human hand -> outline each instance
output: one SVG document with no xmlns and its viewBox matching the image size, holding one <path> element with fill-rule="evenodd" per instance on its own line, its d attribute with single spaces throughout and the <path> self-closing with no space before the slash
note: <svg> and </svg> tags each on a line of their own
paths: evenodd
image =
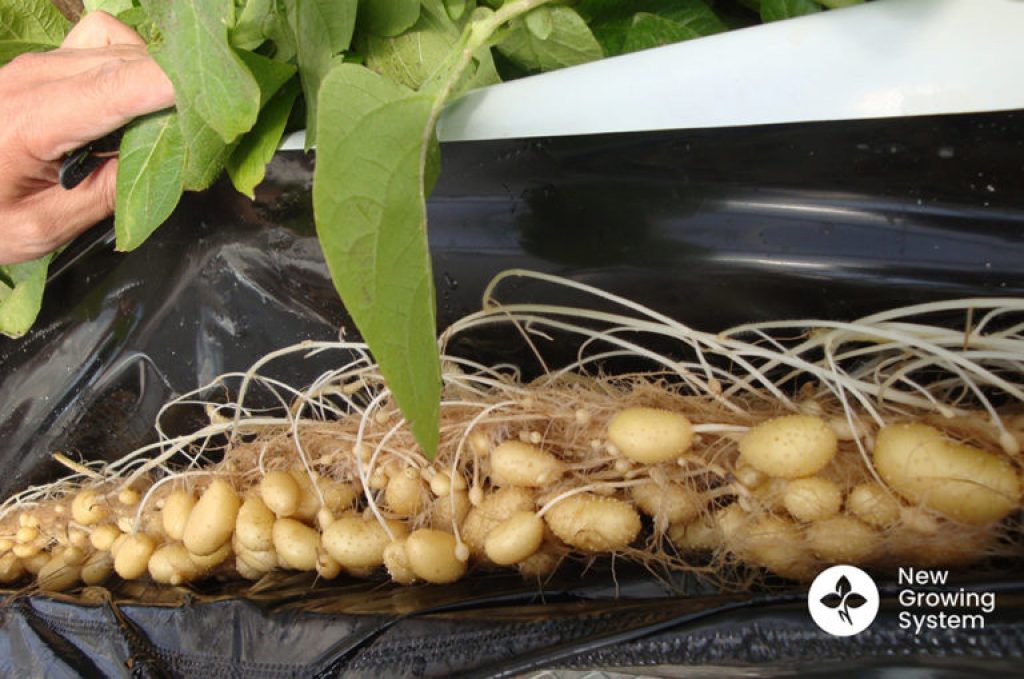
<svg viewBox="0 0 1024 679">
<path fill-rule="evenodd" d="M 57 183 L 61 159 L 68 152 L 117 129 L 138 116 L 174 105 L 173 85 L 146 51 L 145 42 L 131 29 L 104 12 L 86 14 L 55 51 L 21 55 L 0 69 L 0 196 L 0 265 L 32 260 L 59 248 L 90 226 L 114 213 L 117 160 L 112 158 L 73 190 L 65 190 Z"/>
</svg>

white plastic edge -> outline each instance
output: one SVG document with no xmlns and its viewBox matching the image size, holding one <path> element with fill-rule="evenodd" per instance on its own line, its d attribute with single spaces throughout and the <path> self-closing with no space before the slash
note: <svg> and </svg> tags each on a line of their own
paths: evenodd
<svg viewBox="0 0 1024 679">
<path fill-rule="evenodd" d="M 447 108 L 439 119 L 438 134 L 441 142 L 733 126 L 1024 109 L 1024 0 L 879 0 L 872 3 L 739 30 L 559 70 L 470 92 Z M 303 148 L 304 132 L 285 138 L 281 149 Z"/>
</svg>

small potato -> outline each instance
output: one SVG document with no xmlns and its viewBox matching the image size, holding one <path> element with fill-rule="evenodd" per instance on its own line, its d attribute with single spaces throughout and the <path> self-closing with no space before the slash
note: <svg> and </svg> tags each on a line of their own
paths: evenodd
<svg viewBox="0 0 1024 679">
<path fill-rule="evenodd" d="M 189 552 L 189 557 L 197 569 L 204 573 L 211 570 L 227 560 L 233 554 L 232 545 L 228 542 L 223 545 L 210 555 L 199 555 Z"/>
<path fill-rule="evenodd" d="M 662 485 L 653 482 L 631 487 L 630 492 L 632 497 L 638 508 L 646 515 L 657 518 L 670 524 L 681 523 L 688 523 L 698 516 L 701 508 L 701 502 L 694 492 L 683 486 L 675 483 Z"/>
<path fill-rule="evenodd" d="M 417 473 L 398 473 L 389 479 L 385 492 L 385 501 L 389 509 L 395 514 L 405 517 L 414 516 L 421 510 L 428 498 L 426 485 Z M 408 469 L 409 472 L 414 472 L 414 470 Z"/>
<path fill-rule="evenodd" d="M 629 503 L 613 498 L 600 496 L 592 493 L 582 493 L 568 497 L 552 506 L 545 515 L 545 519 L 552 532 L 564 542 L 578 549 L 589 552 L 608 552 L 623 549 L 636 538 L 641 529 L 641 521 L 637 512 Z"/>
<path fill-rule="evenodd" d="M 959 522 L 981 526 L 998 521 L 1020 506 L 1021 485 L 1017 470 L 1011 463 L 997 455 L 947 439 L 939 430 L 924 424 L 897 424 L 883 427 L 877 435 L 873 452 L 875 465 L 883 480 L 910 502 L 932 509 Z"/>
<path fill-rule="evenodd" d="M 524 560 L 518 563 L 518 568 L 522 576 L 539 578 L 544 577 L 554 572 L 562 560 L 562 556 L 548 548 L 542 548 Z"/>
<path fill-rule="evenodd" d="M 850 516 L 837 516 L 832 518 L 815 522 L 808 527 L 806 534 L 808 545 L 817 556 L 828 562 L 854 564 L 863 563 L 870 559 L 881 542 L 879 534 L 864 522 Z"/>
<path fill-rule="evenodd" d="M 610 420 L 607 430 L 608 439 L 626 458 L 645 464 L 653 464 L 670 460 L 679 456 L 688 450 L 693 440 L 693 427 L 689 420 L 681 414 L 660 409 L 641 407 L 631 407 L 619 412 Z"/>
<path fill-rule="evenodd" d="M 279 518 L 292 516 L 298 508 L 300 497 L 300 488 L 293 475 L 285 471 L 273 471 L 266 474 L 261 481 L 259 486 L 261 498 L 267 507 Z"/>
<path fill-rule="evenodd" d="M 363 569 L 376 568 L 383 564 L 383 553 L 388 544 L 392 541 L 382 526 L 375 520 L 368 520 L 357 517 L 342 517 L 337 519 L 323 532 L 323 545 L 329 555 L 346 569 Z M 387 521 L 396 541 L 405 538 L 408 532 L 405 524 L 397 521 Z"/>
<path fill-rule="evenodd" d="M 788 483 L 783 496 L 783 503 L 788 512 L 797 520 L 806 522 L 817 521 L 830 518 L 838 513 L 842 503 L 842 493 L 838 485 L 831 480 L 816 476 L 793 480 Z"/>
<path fill-rule="evenodd" d="M 768 420 L 749 430 L 740 440 L 739 447 L 743 460 L 760 471 L 771 476 L 791 479 L 813 475 L 826 466 L 837 453 L 838 443 L 835 432 L 823 419 L 808 415 L 787 415 Z"/>
<path fill-rule="evenodd" d="M 235 569 L 239 576 L 244 579 L 253 581 L 258 580 L 266 574 L 266 571 L 261 571 L 252 567 L 241 556 L 237 556 L 235 564 Z"/>
<path fill-rule="evenodd" d="M 682 550 L 703 551 L 710 551 L 718 548 L 722 542 L 722 535 L 718 526 L 710 519 L 701 519 L 689 524 L 672 524 L 668 531 L 668 537 L 676 547 Z"/>
<path fill-rule="evenodd" d="M 319 577 L 330 580 L 336 578 L 340 575 L 342 568 L 340 564 L 324 550 L 322 548 L 318 553 L 316 571 Z"/>
<path fill-rule="evenodd" d="M 848 511 L 861 520 L 870 525 L 879 528 L 895 523 L 900 518 L 900 503 L 879 484 L 872 482 L 865 482 L 854 487 L 849 494 L 846 502 Z"/>
<path fill-rule="evenodd" d="M 257 570 L 263 573 L 268 572 L 278 567 L 277 555 L 272 546 L 267 550 L 250 550 L 240 543 L 237 533 L 232 537 L 231 546 L 233 551 L 238 558 L 246 561 L 248 567 L 252 570 Z"/>
<path fill-rule="evenodd" d="M 451 533 L 431 529 L 420 529 L 411 533 L 405 541 L 405 550 L 411 571 L 420 579 L 436 584 L 447 584 L 457 580 L 466 572 L 467 564 L 456 557 L 456 539 Z"/>
<path fill-rule="evenodd" d="M 67 547 L 62 553 L 62 557 L 67 564 L 74 566 L 80 566 L 85 560 L 87 556 L 87 552 L 83 549 L 76 547 Z"/>
<path fill-rule="evenodd" d="M 25 569 L 20 559 L 10 552 L 9 552 L 0 557 L 0 583 L 5 584 L 10 584 L 15 582 L 25 574 Z"/>
<path fill-rule="evenodd" d="M 41 590 L 53 592 L 62 592 L 72 588 L 80 581 L 81 571 L 81 566 L 69 564 L 64 559 L 62 554 L 56 554 L 41 568 L 37 576 L 37 584 Z"/>
<path fill-rule="evenodd" d="M 296 467 L 289 470 L 299 489 L 298 503 L 294 512 L 290 517 L 308 523 L 313 522 L 319 509 L 322 505 L 320 498 L 308 472 L 303 467 Z M 323 486 L 323 481 L 314 475 L 318 487 Z"/>
<path fill-rule="evenodd" d="M 126 580 L 137 579 L 146 573 L 149 560 L 157 546 L 155 540 L 144 532 L 125 536 L 125 540 L 118 549 L 114 561 L 114 568 L 118 575 Z"/>
<path fill-rule="evenodd" d="M 40 571 L 49 561 L 52 555 L 48 552 L 43 551 L 39 551 L 29 557 L 21 558 L 21 562 L 25 570 L 33 576 L 37 576 Z"/>
<path fill-rule="evenodd" d="M 196 500 L 192 493 L 184 490 L 177 490 L 172 492 L 165 498 L 161 516 L 162 525 L 164 532 L 170 539 L 178 541 L 183 539 L 189 515 L 195 506 Z"/>
<path fill-rule="evenodd" d="M 233 533 L 240 504 L 239 498 L 231 486 L 222 479 L 216 479 L 205 490 L 189 515 L 183 537 L 183 541 L 189 552 L 202 556 L 212 554 L 228 541 Z"/>
<path fill-rule="evenodd" d="M 764 567 L 783 577 L 800 580 L 807 579 L 812 576 L 813 558 L 805 545 L 799 530 L 795 525 L 788 521 L 774 516 L 766 516 L 752 522 L 744 529 L 738 552 L 741 558 L 755 565 Z"/>
<path fill-rule="evenodd" d="M 393 581 L 399 584 L 411 584 L 416 581 L 416 576 L 410 566 L 405 548 L 406 542 L 404 539 L 390 543 L 386 546 L 383 553 L 383 562 L 389 574 Z"/>
<path fill-rule="evenodd" d="M 436 497 L 432 503 L 431 516 L 431 523 L 433 527 L 444 529 L 450 529 L 453 522 L 461 526 L 471 508 L 468 493 L 464 491 L 454 491 L 452 496 Z"/>
<path fill-rule="evenodd" d="M 286 568 L 302 571 L 312 571 L 316 568 L 318 550 L 320 543 L 320 536 L 316 530 L 294 519 L 284 518 L 277 520 L 273 527 L 273 539 L 274 547 L 281 565 Z"/>
<path fill-rule="evenodd" d="M 271 549 L 273 545 L 272 531 L 275 520 L 275 515 L 258 495 L 249 495 L 241 506 L 238 512 L 235 525 L 235 534 L 242 545 L 251 550 L 262 551 Z"/>
<path fill-rule="evenodd" d="M 73 521 L 85 526 L 93 525 L 106 519 L 109 514 L 106 502 L 95 490 L 83 489 L 74 497 L 71 504 Z"/>
<path fill-rule="evenodd" d="M 114 570 L 114 563 L 112 555 L 108 552 L 104 551 L 99 551 L 93 553 L 82 565 L 80 576 L 84 584 L 89 586 L 93 586 L 101 584 L 109 578 Z"/>
<path fill-rule="evenodd" d="M 475 555 L 484 555 L 484 543 L 487 535 L 490 531 L 517 511 L 531 511 L 536 507 L 532 491 L 519 487 L 511 486 L 499 490 L 485 497 L 479 505 L 472 508 L 466 516 L 461 531 L 461 537 Z"/>
<path fill-rule="evenodd" d="M 356 488 L 351 484 L 322 479 L 320 482 L 320 486 L 324 499 L 324 506 L 336 515 L 340 514 L 351 507 L 358 494 Z"/>
<path fill-rule="evenodd" d="M 492 481 L 499 486 L 517 486 L 533 488 L 543 487 L 559 479 L 564 471 L 564 464 L 552 454 L 527 443 L 515 440 L 508 440 L 497 446 L 490 455 Z"/>
<path fill-rule="evenodd" d="M 544 522 L 532 511 L 520 511 L 515 513 L 488 533 L 484 546 L 487 557 L 497 565 L 511 565 L 525 560 L 540 548 L 544 535 Z"/>
<path fill-rule="evenodd" d="M 32 558 L 41 552 L 43 548 L 43 540 L 37 540 L 29 543 L 18 543 L 13 546 L 12 553 L 17 557 L 23 559 Z"/>
<path fill-rule="evenodd" d="M 121 534 L 120 528 L 113 524 L 104 524 L 94 529 L 90 535 L 90 542 L 94 548 L 100 551 L 109 551 L 115 541 Z"/>
<path fill-rule="evenodd" d="M 172 543 L 163 546 L 154 551 L 148 562 L 148 570 L 151 577 L 155 582 L 163 584 L 180 585 L 196 579 L 200 574 L 200 569 L 193 563 L 185 546 L 180 543 Z"/>
</svg>

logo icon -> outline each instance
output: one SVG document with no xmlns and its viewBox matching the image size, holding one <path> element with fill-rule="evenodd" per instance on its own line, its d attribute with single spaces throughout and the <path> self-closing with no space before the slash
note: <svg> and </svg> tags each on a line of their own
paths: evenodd
<svg viewBox="0 0 1024 679">
<path fill-rule="evenodd" d="M 876 584 L 868 574 L 859 568 L 848 565 L 837 565 L 822 571 L 813 581 L 808 594 L 808 608 L 812 618 L 822 630 L 835 636 L 850 636 L 862 632 L 875 620 L 879 606 L 879 596 Z"/>
</svg>

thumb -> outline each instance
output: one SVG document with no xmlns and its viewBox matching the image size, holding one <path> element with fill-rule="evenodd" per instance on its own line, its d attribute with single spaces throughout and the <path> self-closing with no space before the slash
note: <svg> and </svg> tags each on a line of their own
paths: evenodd
<svg viewBox="0 0 1024 679">
<path fill-rule="evenodd" d="M 39 233 L 33 238 L 31 247 L 39 251 L 27 254 L 37 257 L 52 251 L 67 243 L 96 223 L 110 216 L 114 212 L 118 163 L 116 159 L 111 159 L 72 190 L 66 190 L 57 184 L 33 196 L 23 207 L 35 217 L 33 221 L 37 224 Z"/>
</svg>

